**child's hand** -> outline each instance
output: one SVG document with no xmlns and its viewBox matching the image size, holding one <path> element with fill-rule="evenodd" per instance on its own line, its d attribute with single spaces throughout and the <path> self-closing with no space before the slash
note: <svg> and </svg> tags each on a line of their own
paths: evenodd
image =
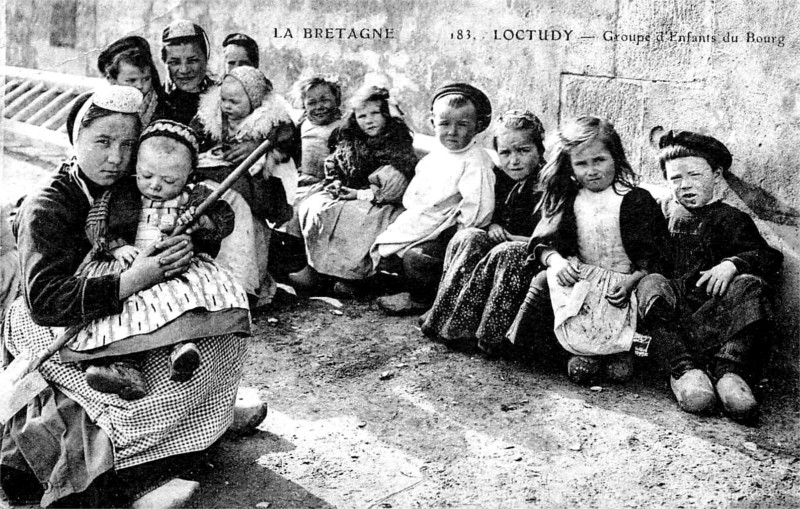
<svg viewBox="0 0 800 509">
<path fill-rule="evenodd" d="M 342 183 L 341 180 L 335 180 L 325 186 L 324 191 L 328 193 L 335 198 L 339 197 L 340 192 L 342 187 Z"/>
<path fill-rule="evenodd" d="M 197 220 L 195 224 L 190 227 L 186 232 L 190 234 L 200 228 L 209 230 L 213 230 L 215 226 L 214 222 L 206 215 L 202 215 Z M 189 207 L 178 219 L 177 225 L 189 224 L 193 219 L 196 212 L 196 206 Z"/>
<path fill-rule="evenodd" d="M 546 261 L 549 268 L 553 268 L 556 272 L 556 278 L 561 286 L 571 286 L 577 283 L 580 279 L 580 272 L 570 261 L 564 258 L 559 253 L 554 253 L 548 257 Z"/>
<path fill-rule="evenodd" d="M 125 268 L 130 267 L 134 260 L 138 255 L 140 251 L 137 247 L 129 245 L 123 245 L 111 251 L 111 255 Z"/>
<path fill-rule="evenodd" d="M 733 279 L 738 271 L 735 265 L 730 260 L 725 260 L 708 270 L 700 272 L 701 276 L 697 282 L 695 287 L 701 288 L 704 284 L 706 287 L 706 293 L 712 296 L 717 297 L 724 295 Z"/>
<path fill-rule="evenodd" d="M 255 141 L 242 141 L 234 145 L 225 152 L 223 156 L 224 160 L 238 166 L 245 159 L 260 145 Z"/>
<path fill-rule="evenodd" d="M 623 307 L 628 301 L 633 290 L 634 285 L 627 279 L 610 288 L 605 297 L 610 304 L 616 307 Z"/>
<path fill-rule="evenodd" d="M 493 223 L 487 227 L 486 232 L 490 239 L 498 243 L 504 242 L 510 240 L 510 234 L 501 226 L 497 224 Z"/>
<path fill-rule="evenodd" d="M 340 186 L 338 193 L 338 198 L 344 200 L 357 200 L 357 190 L 348 187 Z"/>
</svg>

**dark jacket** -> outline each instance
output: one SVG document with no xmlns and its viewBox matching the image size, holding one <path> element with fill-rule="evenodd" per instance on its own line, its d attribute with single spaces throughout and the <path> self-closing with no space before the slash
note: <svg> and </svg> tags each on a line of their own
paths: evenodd
<svg viewBox="0 0 800 509">
<path fill-rule="evenodd" d="M 492 222 L 501 226 L 513 235 L 526 236 L 531 236 L 534 229 L 540 218 L 540 214 L 534 210 L 542 194 L 536 190 L 537 178 L 533 175 L 520 182 L 511 178 L 499 168 L 494 168 L 496 180 L 495 187 L 495 207 Z"/>
<path fill-rule="evenodd" d="M 725 260 L 731 261 L 736 267 L 739 273 L 753 274 L 774 282 L 781 268 L 783 257 L 782 253 L 768 245 L 758 230 L 752 218 L 745 213 L 723 202 L 715 202 L 695 211 L 689 211 L 673 199 L 664 203 L 663 210 L 667 220 L 674 250 L 675 277 L 692 281 L 700 277 L 700 271 L 709 269 Z"/>
<path fill-rule="evenodd" d="M 88 278 L 75 275 L 77 270 L 92 247 L 84 231 L 85 221 L 90 208 L 88 200 L 69 172 L 66 164 L 52 179 L 49 184 L 27 197 L 21 206 L 13 227 L 19 252 L 23 291 L 27 306 L 35 323 L 45 326 L 69 326 L 83 323 L 89 320 L 121 312 L 122 304 L 119 298 L 119 274 L 111 274 L 99 277 Z M 92 196 L 99 199 L 105 189 L 91 184 L 89 180 L 84 178 Z"/>
</svg>

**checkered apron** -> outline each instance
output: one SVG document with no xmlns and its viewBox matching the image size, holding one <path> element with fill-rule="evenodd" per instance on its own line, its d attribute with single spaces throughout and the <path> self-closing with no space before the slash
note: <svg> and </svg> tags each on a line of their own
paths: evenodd
<svg viewBox="0 0 800 509">
<path fill-rule="evenodd" d="M 58 386 L 71 398 L 80 404 L 95 423 L 107 433 L 114 446 L 116 468 L 122 469 L 170 456 L 202 450 L 213 444 L 226 430 L 233 420 L 233 408 L 247 347 L 245 339 L 228 334 L 195 341 L 201 353 L 202 363 L 189 381 L 180 384 L 169 380 L 169 347 L 147 351 L 143 371 L 148 387 L 148 395 L 136 401 L 126 401 L 116 395 L 97 392 L 86 385 L 84 373 L 75 363 L 61 364 L 58 353 L 40 368 L 45 379 Z M 10 308 L 3 326 L 3 339 L 8 350 L 15 356 L 26 350 L 38 352 L 46 348 L 54 339 L 54 329 L 38 326 L 32 320 L 21 297 Z"/>
</svg>

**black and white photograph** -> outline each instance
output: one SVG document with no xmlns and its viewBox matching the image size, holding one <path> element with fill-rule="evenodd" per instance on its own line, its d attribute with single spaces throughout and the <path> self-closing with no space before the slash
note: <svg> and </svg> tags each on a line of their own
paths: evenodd
<svg viewBox="0 0 800 509">
<path fill-rule="evenodd" d="M 800 6 L 795 0 L 341 0 L 4 0 L 0 172 L 0 508 L 266 509 L 795 508 L 800 506 Z"/>
</svg>

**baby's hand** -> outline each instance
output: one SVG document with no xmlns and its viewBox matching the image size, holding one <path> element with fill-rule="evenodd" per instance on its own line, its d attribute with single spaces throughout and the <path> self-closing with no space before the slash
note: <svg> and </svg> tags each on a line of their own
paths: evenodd
<svg viewBox="0 0 800 509">
<path fill-rule="evenodd" d="M 510 240 L 510 236 L 506 229 L 497 224 L 493 223 L 488 226 L 486 230 L 487 234 L 491 240 L 500 243 Z"/>
<path fill-rule="evenodd" d="M 557 253 L 554 253 L 547 258 L 548 268 L 553 268 L 556 272 L 556 278 L 561 286 L 571 286 L 577 283 L 580 279 L 580 271 L 570 262 Z"/>
<path fill-rule="evenodd" d="M 730 260 L 725 260 L 708 270 L 700 272 L 701 276 L 695 286 L 699 288 L 706 285 L 706 293 L 712 296 L 717 297 L 724 295 L 738 271 L 735 265 Z"/>
<path fill-rule="evenodd" d="M 183 225 L 191 223 L 193 221 L 195 212 L 196 212 L 196 207 L 192 206 L 182 213 L 178 219 L 177 224 L 179 225 Z"/>
<path fill-rule="evenodd" d="M 125 268 L 131 267 L 130 266 L 138 255 L 140 251 L 137 247 L 129 245 L 123 245 L 111 251 L 111 255 Z"/>
</svg>

